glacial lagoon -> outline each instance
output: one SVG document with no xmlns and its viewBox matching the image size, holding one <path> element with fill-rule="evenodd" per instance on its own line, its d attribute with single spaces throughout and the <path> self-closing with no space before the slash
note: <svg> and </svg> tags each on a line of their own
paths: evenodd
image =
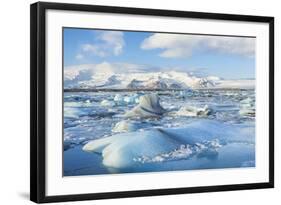
<svg viewBox="0 0 281 205">
<path fill-rule="evenodd" d="M 64 92 L 64 129 L 63 172 L 64 176 L 132 173 L 147 172 L 193 170 L 223 168 L 242 168 L 255 166 L 255 89 L 206 89 L 186 90 L 146 91 Z"/>
</svg>

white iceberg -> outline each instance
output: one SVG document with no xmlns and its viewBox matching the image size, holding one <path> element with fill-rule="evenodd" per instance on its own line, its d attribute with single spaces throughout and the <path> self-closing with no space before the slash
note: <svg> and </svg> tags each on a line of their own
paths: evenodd
<svg viewBox="0 0 281 205">
<path fill-rule="evenodd" d="M 150 162 L 157 161 L 161 161 L 160 157 L 172 155 L 176 152 L 177 153 L 189 156 L 193 150 L 200 149 L 200 144 L 206 145 L 206 142 L 214 141 L 218 141 L 225 144 L 229 142 L 237 142 L 254 143 L 254 136 L 255 131 L 253 127 L 238 125 L 228 125 L 220 122 L 207 120 L 198 120 L 187 125 L 187 126 L 180 128 L 155 128 L 150 130 L 139 132 L 122 133 L 99 139 L 88 142 L 83 148 L 84 151 L 101 153 L 103 158 L 103 163 L 105 166 L 117 168 L 125 168 L 132 167 L 139 163 L 147 161 Z M 195 146 L 195 149 L 190 149 L 190 146 Z M 183 145 L 186 145 L 185 149 L 181 149 Z"/>
<path fill-rule="evenodd" d="M 255 116 L 255 103 L 253 99 L 248 97 L 246 98 L 245 99 L 240 101 L 240 107 L 239 114 L 243 116 Z"/>
<path fill-rule="evenodd" d="M 125 112 L 125 117 L 156 117 L 160 116 L 165 113 L 165 110 L 160 104 L 158 95 L 154 94 L 146 94 L 148 95 L 144 95 L 139 98 L 139 104 L 131 110 L 126 113 Z"/>
<path fill-rule="evenodd" d="M 126 96 L 125 95 L 124 100 L 127 104 L 131 104 L 135 103 L 137 96 L 135 95 L 131 95 L 133 96 Z"/>
<path fill-rule="evenodd" d="M 119 104 L 124 104 L 123 98 L 122 95 L 118 94 L 117 93 L 114 97 L 114 100 L 116 104 L 121 105 Z"/>
<path fill-rule="evenodd" d="M 115 102 L 107 100 L 103 100 L 103 102 L 102 100 L 100 104 L 103 106 L 107 107 L 111 107 L 115 106 Z"/>
<path fill-rule="evenodd" d="M 193 90 L 189 89 L 184 89 L 186 90 L 182 90 L 177 93 L 177 97 L 180 98 L 184 98 L 189 97 L 193 95 Z"/>
<path fill-rule="evenodd" d="M 114 102 L 118 105 L 122 105 L 131 104 L 138 103 L 139 101 L 139 95 L 135 93 L 136 94 L 125 96 L 124 98 L 122 95 L 118 94 L 117 93 L 114 97 Z"/>
<path fill-rule="evenodd" d="M 206 105 L 202 108 L 198 108 L 193 106 L 185 106 L 180 108 L 175 114 L 178 116 L 188 116 L 192 117 L 203 116 L 207 116 L 211 114 L 212 110 L 208 105 Z"/>
</svg>

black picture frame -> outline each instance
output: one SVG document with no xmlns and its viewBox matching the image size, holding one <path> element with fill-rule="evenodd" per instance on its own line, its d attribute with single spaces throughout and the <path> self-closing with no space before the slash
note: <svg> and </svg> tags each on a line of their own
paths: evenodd
<svg viewBox="0 0 281 205">
<path fill-rule="evenodd" d="M 272 17 L 210 13 L 150 9 L 89 5 L 75 4 L 55 3 L 39 2 L 31 5 L 30 10 L 30 200 L 39 203 L 84 200 L 91 200 L 115 198 L 148 196 L 193 193 L 238 190 L 268 188 L 274 188 L 274 18 Z M 45 63 L 45 39 L 46 11 L 47 9 L 74 11 L 98 12 L 105 13 L 115 13 L 135 15 L 158 16 L 203 19 L 208 19 L 237 21 L 258 22 L 267 23 L 269 26 L 269 110 L 269 181 L 261 183 L 235 184 L 212 186 L 161 189 L 155 190 L 146 190 L 98 193 L 78 194 L 70 195 L 46 196 L 46 175 L 45 171 L 46 147 L 46 135 L 45 121 L 46 113 L 46 85 L 45 76 L 46 72 Z"/>
</svg>

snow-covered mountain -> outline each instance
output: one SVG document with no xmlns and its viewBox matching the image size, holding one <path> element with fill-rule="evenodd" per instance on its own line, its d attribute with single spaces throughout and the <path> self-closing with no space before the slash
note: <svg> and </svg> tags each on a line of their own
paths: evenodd
<svg viewBox="0 0 281 205">
<path fill-rule="evenodd" d="M 127 64 L 126 65 L 112 66 L 112 64 L 103 63 L 105 64 L 92 65 L 73 66 L 64 70 L 64 88 L 97 89 L 106 89 L 104 88 L 113 89 L 166 89 L 211 88 L 215 88 L 217 87 L 222 88 L 228 85 L 224 84 L 226 81 L 215 76 L 199 77 L 187 72 L 175 71 L 151 71 L 133 67 Z M 241 83 L 235 81 L 236 83 L 231 82 L 230 86 L 234 85 L 234 88 L 238 88 Z M 254 84 L 251 82 L 246 82 L 249 84 Z"/>
</svg>

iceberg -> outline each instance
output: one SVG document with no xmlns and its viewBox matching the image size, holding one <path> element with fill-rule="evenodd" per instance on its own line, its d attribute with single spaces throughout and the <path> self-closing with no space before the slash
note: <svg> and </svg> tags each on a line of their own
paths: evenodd
<svg viewBox="0 0 281 205">
<path fill-rule="evenodd" d="M 119 168 L 135 167 L 138 163 L 164 161 L 161 159 L 175 160 L 179 159 L 178 154 L 183 157 L 191 157 L 193 152 L 202 153 L 203 148 L 206 157 L 211 154 L 214 147 L 218 148 L 220 144 L 224 144 L 233 142 L 254 143 L 254 138 L 255 132 L 254 127 L 243 125 L 230 125 L 217 121 L 203 120 L 199 120 L 180 128 L 154 128 L 140 132 L 139 131 L 115 134 L 111 136 L 90 141 L 83 147 L 83 151 L 101 153 L 103 160 L 103 164 L 108 167 Z"/>
<path fill-rule="evenodd" d="M 207 105 L 206 104 L 203 108 L 199 108 L 191 106 L 185 106 L 179 109 L 175 114 L 178 116 L 188 116 L 192 117 L 201 116 L 207 116 L 211 114 L 212 113 L 212 109 Z"/>
<path fill-rule="evenodd" d="M 123 97 L 122 95 L 118 94 L 117 93 L 114 97 L 114 102 L 118 105 L 123 105 L 130 104 L 139 103 L 139 95 L 135 93 L 135 94 Z"/>
<path fill-rule="evenodd" d="M 243 116 L 251 116 L 249 117 L 253 116 L 254 118 L 255 114 L 255 103 L 253 99 L 248 97 L 246 98 L 245 99 L 240 101 L 240 109 L 239 114 Z"/>
<path fill-rule="evenodd" d="M 133 98 L 130 97 L 130 96 L 126 96 L 125 95 L 124 100 L 127 104 L 133 103 L 134 102 Z"/>
<path fill-rule="evenodd" d="M 117 94 L 114 96 L 114 102 L 118 105 L 123 105 L 125 103 L 122 96 L 123 95 Z"/>
<path fill-rule="evenodd" d="M 178 92 L 177 97 L 180 98 L 184 98 L 189 97 L 193 95 L 193 90 L 191 89 L 184 89 L 186 90 L 182 90 Z"/>
<path fill-rule="evenodd" d="M 103 102 L 102 100 L 100 104 L 103 106 L 107 107 L 111 107 L 115 106 L 115 102 L 107 100 L 103 100 Z"/>
<path fill-rule="evenodd" d="M 85 115 L 87 115 L 89 111 L 89 109 L 88 108 L 84 108 L 82 109 L 78 107 L 64 107 L 64 117 L 67 118 L 77 118 L 77 119 L 82 116 Z"/>
<path fill-rule="evenodd" d="M 131 122 L 127 120 L 122 120 L 124 121 L 121 121 L 117 123 L 116 124 L 112 130 L 112 132 L 130 132 L 135 131 L 139 129 L 139 127 L 137 123 Z"/>
<path fill-rule="evenodd" d="M 139 98 L 139 104 L 131 110 L 125 113 L 125 117 L 158 117 L 165 113 L 166 112 L 165 110 L 160 104 L 158 95 L 154 94 L 146 94 L 148 95 L 144 95 Z"/>
</svg>

